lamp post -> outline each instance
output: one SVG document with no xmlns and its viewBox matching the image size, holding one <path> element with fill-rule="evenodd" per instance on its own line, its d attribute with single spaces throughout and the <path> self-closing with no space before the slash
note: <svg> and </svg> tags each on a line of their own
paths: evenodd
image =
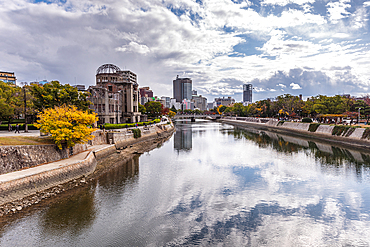
<svg viewBox="0 0 370 247">
<path fill-rule="evenodd" d="M 357 123 L 359 124 L 360 118 L 360 112 L 361 108 L 359 108 L 358 111 L 358 119 Z"/>
<path fill-rule="evenodd" d="M 28 132 L 27 117 L 26 112 L 27 114 L 27 103 L 26 92 L 26 88 L 27 82 L 22 82 L 21 84 L 23 85 L 24 97 L 24 111 L 25 127 L 25 131 L 23 132 Z"/>
</svg>

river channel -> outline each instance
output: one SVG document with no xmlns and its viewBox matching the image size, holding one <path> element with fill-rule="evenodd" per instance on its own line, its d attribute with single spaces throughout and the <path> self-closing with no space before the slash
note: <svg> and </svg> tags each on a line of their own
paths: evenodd
<svg viewBox="0 0 370 247">
<path fill-rule="evenodd" d="M 201 246 L 370 246 L 370 154 L 292 137 L 254 130 L 241 130 L 228 125 L 202 120 L 193 123 L 186 121 L 176 123 L 176 132 L 171 139 L 158 148 L 134 158 L 98 178 L 94 183 L 79 189 L 67 196 L 45 202 L 40 206 L 26 212 L 8 218 L 0 226 L 0 246 Z"/>
</svg>

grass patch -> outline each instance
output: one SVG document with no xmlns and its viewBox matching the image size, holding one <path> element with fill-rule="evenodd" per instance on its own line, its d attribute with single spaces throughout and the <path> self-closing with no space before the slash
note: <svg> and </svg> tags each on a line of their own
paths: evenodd
<svg viewBox="0 0 370 247">
<path fill-rule="evenodd" d="M 52 137 L 43 137 L 23 136 L 10 136 L 8 137 L 0 137 L 0 146 L 6 146 L 25 145 L 39 145 L 50 144 L 54 144 L 54 141 L 50 138 Z"/>
</svg>

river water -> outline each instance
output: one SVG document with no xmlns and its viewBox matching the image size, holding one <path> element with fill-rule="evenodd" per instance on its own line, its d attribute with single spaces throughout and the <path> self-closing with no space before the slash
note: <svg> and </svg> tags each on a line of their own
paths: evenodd
<svg viewBox="0 0 370 247">
<path fill-rule="evenodd" d="M 301 139 L 253 130 L 240 130 L 228 125 L 205 121 L 192 122 L 176 122 L 177 130 L 173 137 L 160 147 L 133 159 L 102 176 L 94 183 L 71 194 L 49 202 L 20 216 L 8 218 L 6 223 L 0 224 L 0 246 L 214 246 L 370 246 L 370 155 L 359 152 Z"/>
</svg>

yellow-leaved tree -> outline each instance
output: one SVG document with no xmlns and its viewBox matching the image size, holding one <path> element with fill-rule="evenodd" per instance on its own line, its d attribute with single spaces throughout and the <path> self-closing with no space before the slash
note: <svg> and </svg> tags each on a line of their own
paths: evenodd
<svg viewBox="0 0 370 247">
<path fill-rule="evenodd" d="M 90 126 L 98 120 L 98 118 L 95 113 L 90 113 L 87 111 L 78 110 L 75 106 L 71 106 L 63 105 L 63 106 L 45 109 L 38 115 L 39 119 L 35 125 L 38 129 L 39 127 L 42 131 L 46 133 L 50 133 L 55 143 L 61 150 L 64 146 L 68 148 L 72 147 L 78 143 L 85 143 L 88 141 L 93 139 L 94 137 L 91 133 L 97 129 Z"/>
<path fill-rule="evenodd" d="M 172 118 L 176 115 L 176 113 L 170 110 L 169 111 L 168 115 L 171 119 Z"/>
</svg>

